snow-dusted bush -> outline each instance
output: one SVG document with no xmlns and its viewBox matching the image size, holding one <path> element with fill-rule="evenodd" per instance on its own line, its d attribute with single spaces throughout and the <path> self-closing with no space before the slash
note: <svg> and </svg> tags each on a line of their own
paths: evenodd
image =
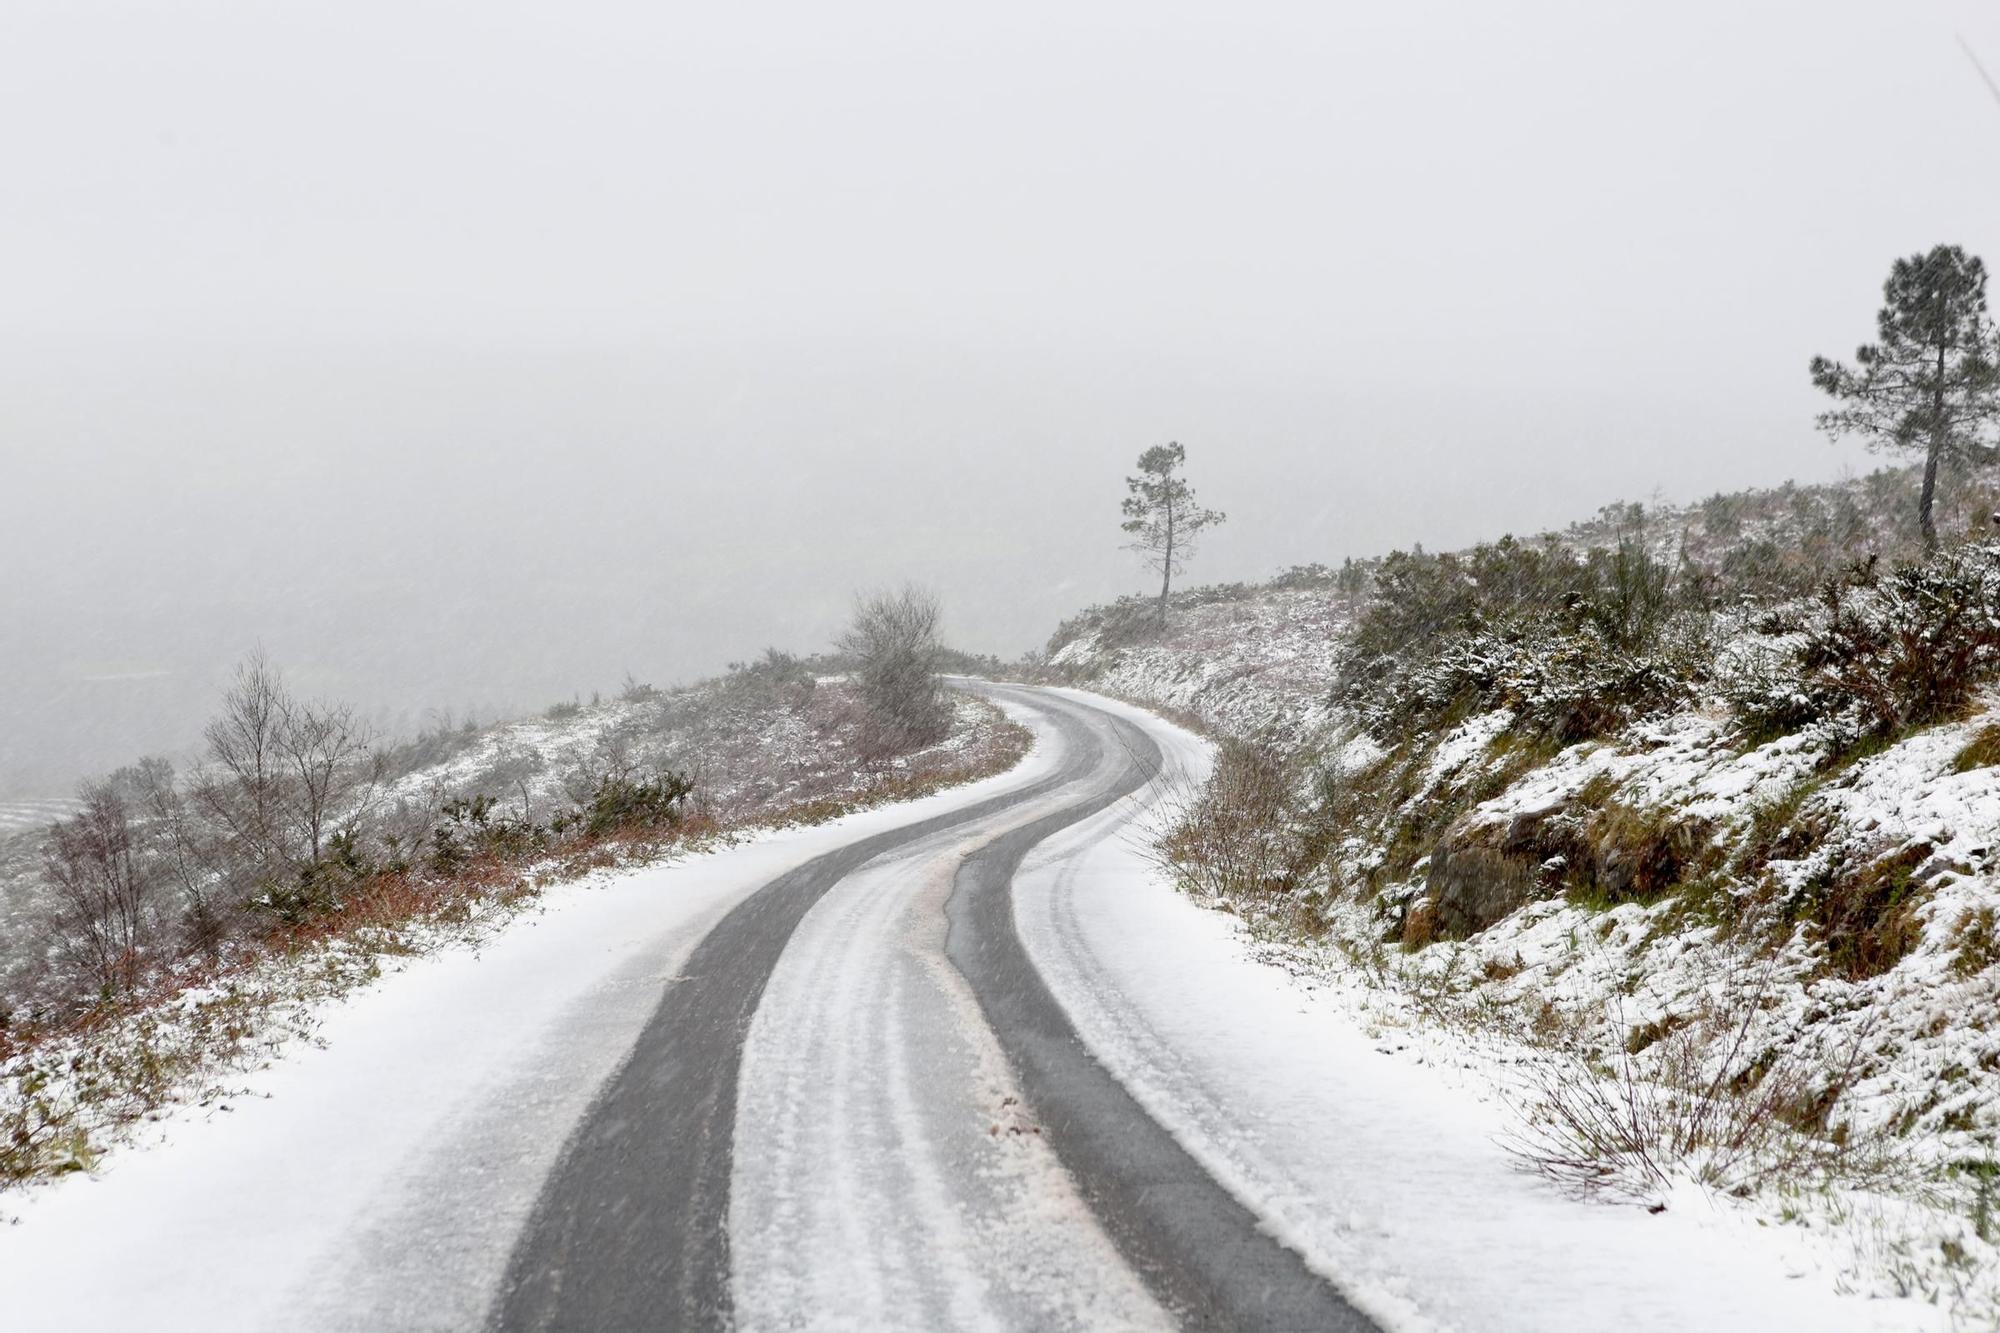
<svg viewBox="0 0 2000 1333">
<path fill-rule="evenodd" d="M 1633 542 L 1580 554 L 1551 540 L 1526 545 L 1511 538 L 1461 554 L 1394 553 L 1377 571 L 1374 593 L 1356 628 L 1336 689 L 1378 739 L 1390 744 L 1413 731 L 1437 731 L 1474 712 L 1511 709 L 1520 729 L 1565 742 L 1613 732 L 1636 718 L 1684 704 L 1704 679 L 1712 659 L 1701 593 Z"/>
<path fill-rule="evenodd" d="M 611 774 L 604 776 L 576 813 L 572 824 L 587 837 L 599 837 L 632 830 L 652 831 L 677 826 L 686 815 L 688 803 L 697 788 L 694 779 L 686 774 L 668 771 L 649 775 Z"/>
<path fill-rule="evenodd" d="M 1842 744 L 1868 736 L 1889 736 L 1962 713 L 1979 685 L 2000 672 L 2000 545 L 1980 544 L 1950 548 L 1882 575 L 1872 560 L 1827 581 L 1795 630 L 1776 622 L 1767 627 L 1780 632 L 1733 653 L 1725 678 L 1724 691 L 1746 729 L 1758 734 L 1781 734 L 1817 724 Z"/>
<path fill-rule="evenodd" d="M 1885 1178 L 1893 1166 L 1884 1135 L 1858 1133 L 1848 1123 L 1828 1124 L 1828 1116 L 1855 1077 L 1855 1059 L 1832 1069 L 1775 1039 L 1761 1018 L 1766 989 L 1754 983 L 1671 1021 L 1633 1030 L 1624 1047 L 1601 1063 L 1575 1035 L 1544 1039 L 1526 1074 L 1519 1129 L 1507 1144 L 1528 1165 L 1563 1186 L 1663 1204 L 1683 1180 L 1724 1193 L 1746 1195 L 1766 1187 L 1812 1187 L 1838 1180 L 1873 1184 Z"/>
<path fill-rule="evenodd" d="M 795 709 L 805 707 L 818 683 L 813 660 L 772 647 L 760 658 L 751 662 L 731 662 L 722 680 L 723 695 L 729 704 L 761 708 L 782 707 Z"/>
<path fill-rule="evenodd" d="M 940 676 L 943 650 L 938 635 L 943 610 L 935 594 L 910 584 L 896 591 L 870 594 L 857 599 L 852 622 L 838 643 L 842 651 L 855 661 L 855 676 L 872 721 L 870 749 L 887 755 L 928 745 L 948 732 L 951 715 Z"/>
</svg>

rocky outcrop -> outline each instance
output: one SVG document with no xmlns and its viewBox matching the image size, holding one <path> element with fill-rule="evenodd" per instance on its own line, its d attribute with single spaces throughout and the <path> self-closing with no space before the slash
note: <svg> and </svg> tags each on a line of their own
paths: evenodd
<svg viewBox="0 0 2000 1333">
<path fill-rule="evenodd" d="M 1442 836 L 1430 855 L 1423 912 L 1412 912 L 1412 921 L 1426 923 L 1437 937 L 1464 938 L 1497 922 L 1534 899 L 1546 896 L 1561 883 L 1562 871 L 1577 848 L 1575 824 L 1564 805 L 1519 812 L 1504 820 L 1457 823 Z"/>
<path fill-rule="evenodd" d="M 1422 913 L 1411 912 L 1436 938 L 1465 938 L 1494 924 L 1531 901 L 1568 890 L 1585 892 L 1600 902 L 1647 901 L 1676 888 L 1689 873 L 1720 857 L 1722 850 L 1711 823 L 1578 794 L 1565 801 L 1499 818 L 1473 816 L 1450 827 L 1429 856 Z"/>
</svg>

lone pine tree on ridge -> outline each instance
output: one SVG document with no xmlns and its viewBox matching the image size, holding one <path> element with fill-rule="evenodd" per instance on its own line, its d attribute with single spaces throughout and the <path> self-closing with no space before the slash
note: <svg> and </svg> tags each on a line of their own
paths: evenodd
<svg viewBox="0 0 2000 1333">
<path fill-rule="evenodd" d="M 1187 454 L 1180 442 L 1146 448 L 1138 460 L 1139 475 L 1127 477 L 1128 494 L 1122 503 L 1123 530 L 1135 536 L 1127 548 L 1140 553 L 1148 566 L 1163 577 L 1158 605 L 1158 624 L 1165 626 L 1172 580 L 1193 554 L 1200 533 L 1225 521 L 1225 513 L 1199 507 L 1192 489 L 1179 473 Z"/>
</svg>

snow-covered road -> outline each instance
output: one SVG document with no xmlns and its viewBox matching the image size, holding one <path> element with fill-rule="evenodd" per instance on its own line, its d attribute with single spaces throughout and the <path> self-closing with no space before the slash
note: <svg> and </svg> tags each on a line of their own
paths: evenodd
<svg viewBox="0 0 2000 1333">
<path fill-rule="evenodd" d="M 1820 1278 L 1791 1279 L 1771 1246 L 1699 1218 L 1571 1202 L 1515 1168 L 1493 1141 L 1499 1114 L 1434 1069 L 1396 1060 L 1287 976 L 1254 960 L 1226 917 L 1194 907 L 1156 879 L 1137 843 L 1160 789 L 1143 781 L 1156 765 L 1199 775 L 1208 761 L 1202 743 L 1149 715 L 1086 694 L 995 687 L 995 697 L 1037 733 L 1037 751 L 1016 771 L 962 790 L 559 892 L 480 951 L 424 958 L 328 1014 L 323 1043 L 255 1076 L 253 1096 L 172 1116 L 152 1144 L 116 1154 L 103 1172 L 0 1200 L 20 1224 L 0 1230 L 0 1327 L 19 1329 L 825 1328 L 862 1330 L 1247 1328 L 1852 1330 L 1930 1327 L 1924 1307 L 1838 1298 Z"/>
</svg>

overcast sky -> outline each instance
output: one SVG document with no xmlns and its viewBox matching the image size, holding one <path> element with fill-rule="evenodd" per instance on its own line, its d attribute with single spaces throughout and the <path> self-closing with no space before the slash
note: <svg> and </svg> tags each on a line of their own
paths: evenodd
<svg viewBox="0 0 2000 1333">
<path fill-rule="evenodd" d="M 667 684 L 773 645 L 823 647 L 855 587 L 912 576 L 940 588 L 961 643 L 1016 654 L 1072 609 L 1146 584 L 1115 529 L 1123 475 L 1145 445 L 1181 439 L 1202 499 L 1231 513 L 1192 573 L 1224 580 L 1421 541 L 1435 547 L 1568 522 L 1615 498 L 1676 497 L 1873 465 L 1814 434 L 1807 358 L 1864 340 L 1890 259 L 1948 240 L 2000 259 L 2000 108 L 1958 45 L 1958 33 L 2000 71 L 2000 5 L 1917 0 L 1639 4 L 756 4 L 7 0 L 0 33 L 0 794 L 65 786 L 82 771 L 189 740 L 231 660 L 260 639 L 300 682 L 412 720 L 429 708 L 529 706 L 636 675 Z"/>
</svg>

